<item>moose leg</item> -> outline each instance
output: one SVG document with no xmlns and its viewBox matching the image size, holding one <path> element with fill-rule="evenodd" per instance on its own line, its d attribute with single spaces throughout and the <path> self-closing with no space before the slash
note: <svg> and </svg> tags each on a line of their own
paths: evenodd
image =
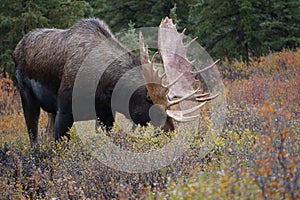
<svg viewBox="0 0 300 200">
<path fill-rule="evenodd" d="M 99 126 L 104 125 L 107 132 L 109 132 L 110 131 L 112 127 L 114 122 L 114 118 L 110 107 L 108 108 L 103 108 L 102 107 L 101 112 L 97 112 L 97 119 L 98 117 L 97 121 L 96 126 Z M 97 111 L 99 111 L 99 108 L 96 108 Z M 96 127 L 96 131 L 97 129 L 99 127 Z"/>
<path fill-rule="evenodd" d="M 55 133 L 55 140 L 56 140 L 60 139 L 62 136 L 66 136 L 69 137 L 69 134 L 67 133 L 72 126 L 74 121 L 73 118 L 72 109 L 72 105 L 71 98 L 72 92 L 63 91 L 65 92 L 61 92 L 58 96 L 57 102 L 58 107 L 57 114 L 56 114 L 54 127 Z"/>
<path fill-rule="evenodd" d="M 38 129 L 38 121 L 40 113 L 40 107 L 36 99 L 32 96 L 32 92 L 25 86 L 20 89 L 20 92 L 22 104 L 25 119 L 28 133 L 29 135 L 31 146 L 33 146 L 37 143 Z"/>
<path fill-rule="evenodd" d="M 45 134 L 46 132 L 47 137 L 53 138 L 54 136 L 54 130 L 55 116 L 56 118 L 55 114 L 49 113 L 48 114 L 48 122 L 47 124 Z"/>
</svg>

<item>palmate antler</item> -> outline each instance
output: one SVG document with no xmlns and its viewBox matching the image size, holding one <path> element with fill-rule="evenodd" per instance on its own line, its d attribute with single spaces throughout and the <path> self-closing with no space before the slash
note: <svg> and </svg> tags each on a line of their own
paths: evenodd
<svg viewBox="0 0 300 200">
<path fill-rule="evenodd" d="M 186 45 L 183 44 L 183 40 L 185 28 L 182 33 L 178 33 L 175 24 L 173 24 L 172 20 L 167 17 L 161 21 L 158 31 L 158 46 L 159 52 L 162 58 L 167 78 L 169 82 L 180 74 L 183 74 L 183 78 L 176 82 L 170 89 L 169 98 L 173 98 L 174 96 L 181 97 L 187 95 L 190 90 L 190 86 L 195 82 L 195 78 L 198 74 L 203 72 L 213 67 L 219 60 L 207 67 L 199 71 L 195 72 L 190 72 L 194 61 L 189 61 L 187 57 L 187 53 L 189 46 L 198 38 L 195 38 Z"/>
<path fill-rule="evenodd" d="M 150 62 L 147 47 L 145 47 L 142 32 L 139 36 L 140 44 L 140 50 L 141 62 L 148 92 L 151 99 L 154 104 L 159 104 L 166 111 L 167 115 L 177 121 L 190 121 L 200 116 L 200 114 L 191 116 L 187 116 L 200 108 L 208 101 L 217 97 L 218 95 L 207 97 L 210 93 L 200 94 L 200 88 L 193 90 L 191 89 L 197 75 L 213 67 L 218 61 L 207 67 L 197 72 L 191 72 L 191 70 L 193 63 L 187 59 L 187 51 L 189 46 L 195 39 L 185 46 L 182 41 L 183 40 L 184 32 L 180 33 L 177 32 L 176 27 L 173 23 L 172 20 L 167 17 L 162 20 L 158 30 L 158 43 L 159 53 L 162 59 L 165 74 L 160 75 L 159 70 L 154 68 L 153 58 Z M 188 110 L 170 110 L 170 106 L 177 104 L 188 99 L 202 103 Z M 164 85 L 164 79 L 167 79 L 168 84 Z M 171 100 L 175 97 L 180 98 L 175 100 Z"/>
</svg>

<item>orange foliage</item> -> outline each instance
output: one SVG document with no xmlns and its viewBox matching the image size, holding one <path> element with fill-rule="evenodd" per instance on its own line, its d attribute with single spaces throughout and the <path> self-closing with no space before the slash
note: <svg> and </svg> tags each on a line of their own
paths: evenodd
<svg viewBox="0 0 300 200">
<path fill-rule="evenodd" d="M 0 78 L 0 116 L 3 115 L 9 115 L 15 113 L 16 113 L 20 110 L 21 106 L 19 93 L 18 93 L 16 88 L 13 83 L 13 82 L 10 77 L 9 78 L 8 75 L 5 77 Z"/>
<path fill-rule="evenodd" d="M 261 57 L 258 59 L 251 62 L 250 64 L 253 68 L 255 72 L 260 74 L 263 75 L 274 75 L 284 72 L 282 71 L 289 72 L 299 72 L 300 68 L 300 48 L 297 48 L 296 51 L 292 51 L 285 49 L 284 48 L 281 52 L 271 53 L 267 56 Z"/>
<path fill-rule="evenodd" d="M 299 112 L 300 98 L 300 60 L 300 47 L 295 52 L 286 50 L 282 52 L 274 53 L 268 56 L 259 58 L 259 59 L 250 63 L 250 67 L 246 67 L 245 70 L 250 70 L 252 72 L 247 79 L 237 79 L 232 82 L 225 80 L 228 93 L 228 97 L 229 103 L 237 102 L 235 103 L 245 102 L 254 105 L 259 104 L 263 104 L 265 101 L 274 102 L 281 106 L 288 105 L 290 112 Z M 245 64 L 243 63 L 239 64 L 235 61 L 234 65 L 240 66 Z"/>
<path fill-rule="evenodd" d="M 229 103 L 235 102 L 239 103 L 242 102 L 246 102 L 254 105 L 257 104 L 263 104 L 265 101 L 276 102 L 281 105 L 285 105 L 289 107 L 291 112 L 299 111 L 300 101 L 299 102 L 300 96 L 300 73 L 289 74 L 283 74 L 275 76 L 263 76 L 254 74 L 250 76 L 249 80 L 239 80 L 232 83 L 227 83 L 228 97 Z"/>
<path fill-rule="evenodd" d="M 234 80 L 248 79 L 252 75 L 259 75 L 264 77 L 269 76 L 276 76 L 283 73 L 292 73 L 299 72 L 300 68 L 300 48 L 298 48 L 294 51 L 288 50 L 289 49 L 284 49 L 280 52 L 271 53 L 266 56 L 262 56 L 256 59 L 251 59 L 250 63 L 248 64 L 242 61 L 234 60 L 236 61 L 231 62 L 226 58 L 222 61 L 222 65 L 219 69 L 225 80 L 236 81 Z"/>
<path fill-rule="evenodd" d="M 19 92 L 11 79 L 7 74 L 6 77 L 0 77 L 0 131 L 0 135 L 3 134 L 12 136 L 12 138 L 19 138 L 21 137 L 27 139 L 27 133 L 23 113 L 20 96 Z M 47 121 L 47 115 L 43 112 L 41 113 L 40 124 L 41 130 L 43 130 Z M 3 144 L 7 138 L 3 137 L 0 137 L 0 144 Z"/>
<path fill-rule="evenodd" d="M 299 149 L 299 136 L 296 129 L 292 126 L 288 125 L 288 121 L 292 120 L 289 112 L 283 109 L 276 109 L 269 103 L 266 101 L 260 110 L 260 116 L 264 122 L 261 125 L 262 130 L 256 138 L 256 143 L 253 149 L 255 153 L 255 167 L 252 168 L 255 180 L 258 186 L 261 188 L 264 198 L 272 197 L 279 195 L 288 199 L 299 199 L 298 192 L 299 187 L 297 182 L 299 171 L 298 166 L 300 162 Z"/>
</svg>

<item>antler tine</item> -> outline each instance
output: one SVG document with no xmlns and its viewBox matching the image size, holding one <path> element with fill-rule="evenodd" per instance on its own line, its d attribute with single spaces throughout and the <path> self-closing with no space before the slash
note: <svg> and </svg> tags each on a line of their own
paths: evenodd
<svg viewBox="0 0 300 200">
<path fill-rule="evenodd" d="M 156 51 L 152 57 L 151 62 L 152 63 L 154 63 L 155 56 L 160 52 Z"/>
<path fill-rule="evenodd" d="M 186 116 L 184 115 L 189 114 L 193 112 L 194 112 L 206 104 L 206 102 L 204 102 L 192 108 L 185 110 L 178 111 L 168 110 L 166 111 L 167 115 L 171 117 L 177 121 L 186 122 L 194 120 L 196 118 L 200 117 L 200 114 L 195 115 L 191 116 Z"/>
<path fill-rule="evenodd" d="M 182 32 L 179 34 L 183 37 L 186 30 L 186 28 L 184 28 Z"/>
<path fill-rule="evenodd" d="M 175 114 L 169 110 L 165 111 L 167 112 L 167 115 L 174 119 L 174 120 L 182 122 L 186 122 L 191 121 L 195 119 L 200 117 L 200 114 L 192 116 L 185 117 L 180 115 L 179 116 Z"/>
<path fill-rule="evenodd" d="M 203 69 L 200 70 L 196 72 L 192 72 L 195 74 L 198 74 L 208 70 L 217 64 L 220 60 L 219 58 L 218 60 L 217 60 L 212 64 L 208 66 Z"/>
<path fill-rule="evenodd" d="M 168 106 L 167 104 L 168 107 L 172 105 L 177 104 L 185 100 L 190 98 L 191 97 L 199 91 L 199 88 L 195 90 L 181 98 L 176 100 L 170 101 L 168 101 Z"/>
<path fill-rule="evenodd" d="M 185 110 L 175 111 L 177 110 L 168 110 L 166 111 L 167 115 L 171 117 L 177 121 L 186 122 L 194 120 L 196 118 L 200 117 L 200 114 L 195 115 L 191 116 L 184 116 L 191 113 L 192 113 L 196 111 L 202 107 L 208 102 L 206 101 L 192 108 Z"/>
<path fill-rule="evenodd" d="M 168 87 L 169 88 L 175 84 L 184 74 L 185 73 L 181 73 L 176 79 L 164 87 Z"/>
<path fill-rule="evenodd" d="M 208 102 L 207 101 L 203 102 L 200 104 L 196 106 L 186 110 L 178 110 L 170 111 L 175 114 L 179 114 L 179 113 L 183 115 L 189 114 L 196 111 L 197 110 L 202 107 Z"/>
<path fill-rule="evenodd" d="M 194 98 L 195 97 L 196 98 L 203 97 L 209 95 L 209 93 L 204 93 L 200 94 L 195 94 Z"/>
<path fill-rule="evenodd" d="M 185 47 L 188 48 L 196 39 L 197 41 L 198 37 L 193 38 L 187 45 L 186 43 Z"/>
<path fill-rule="evenodd" d="M 197 98 L 195 99 L 199 102 L 204 102 L 209 101 L 213 99 L 214 99 L 219 96 L 219 94 L 215 94 L 215 95 L 205 98 Z"/>
<path fill-rule="evenodd" d="M 140 49 L 141 52 L 139 53 L 141 54 L 140 57 L 141 63 L 142 65 L 147 63 L 149 64 L 151 63 L 149 59 L 148 49 L 147 45 L 145 48 L 144 41 L 143 37 L 142 32 L 139 32 Z"/>
</svg>

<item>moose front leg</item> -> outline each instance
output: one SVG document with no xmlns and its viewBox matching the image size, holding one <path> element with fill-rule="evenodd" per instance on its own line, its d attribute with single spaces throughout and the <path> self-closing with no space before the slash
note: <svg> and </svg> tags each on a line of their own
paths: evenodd
<svg viewBox="0 0 300 200">
<path fill-rule="evenodd" d="M 55 140 L 59 140 L 62 136 L 67 136 L 69 139 L 69 134 L 67 133 L 72 126 L 73 124 L 73 117 L 71 112 L 59 111 L 58 111 L 56 116 L 55 123 Z"/>
<path fill-rule="evenodd" d="M 66 136 L 69 137 L 69 134 L 67 133 L 72 126 L 74 121 L 73 117 L 72 108 L 72 104 L 70 96 L 71 95 L 70 92 L 66 91 L 62 91 L 58 96 L 57 101 L 58 109 L 56 114 L 54 128 L 54 132 L 55 140 L 59 140 L 62 136 Z"/>
<path fill-rule="evenodd" d="M 48 113 L 48 122 L 47 124 L 45 133 L 46 137 L 51 138 L 55 137 L 54 136 L 54 129 L 55 119 L 56 115 L 51 113 Z"/>
<path fill-rule="evenodd" d="M 98 132 L 98 128 L 101 127 L 104 131 L 104 129 L 108 132 L 112 129 L 114 121 L 114 117 L 113 115 L 110 107 L 106 107 L 98 108 L 96 104 L 97 118 L 95 128 L 96 128 L 96 132 Z"/>
</svg>

